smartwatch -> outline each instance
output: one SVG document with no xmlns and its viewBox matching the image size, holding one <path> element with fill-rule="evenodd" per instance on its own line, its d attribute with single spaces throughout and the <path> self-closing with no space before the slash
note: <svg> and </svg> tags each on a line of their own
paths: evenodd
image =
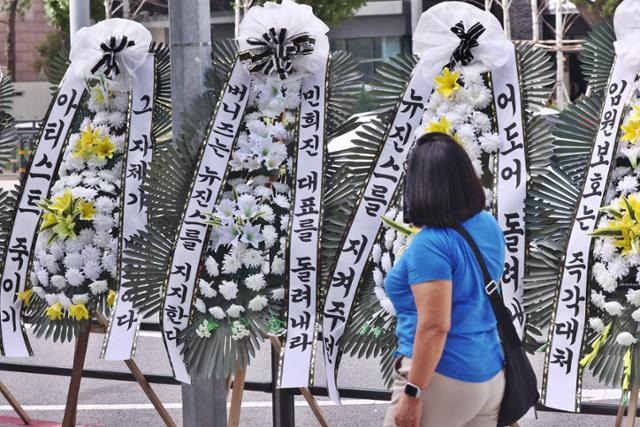
<svg viewBox="0 0 640 427">
<path fill-rule="evenodd" d="M 411 383 L 407 383 L 405 386 L 404 393 L 410 397 L 410 398 L 415 399 L 421 397 L 423 390 L 421 389 L 417 386 Z"/>
</svg>

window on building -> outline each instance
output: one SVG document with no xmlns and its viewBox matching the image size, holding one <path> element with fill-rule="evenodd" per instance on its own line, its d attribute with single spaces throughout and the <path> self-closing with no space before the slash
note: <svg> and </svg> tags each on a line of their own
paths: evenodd
<svg viewBox="0 0 640 427">
<path fill-rule="evenodd" d="M 360 63 L 359 67 L 364 77 L 365 82 L 369 82 L 372 78 L 374 73 L 379 65 L 387 59 L 399 53 L 409 51 L 409 44 L 406 37 L 369 37 L 365 38 L 344 38 L 331 40 L 331 50 L 345 50 L 351 53 L 356 60 Z"/>
</svg>

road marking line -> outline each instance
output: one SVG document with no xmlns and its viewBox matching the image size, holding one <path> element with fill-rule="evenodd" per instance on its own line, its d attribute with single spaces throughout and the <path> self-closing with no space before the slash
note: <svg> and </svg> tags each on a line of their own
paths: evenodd
<svg viewBox="0 0 640 427">
<path fill-rule="evenodd" d="M 153 405 L 148 402 L 143 404 L 78 404 L 78 410 L 149 410 L 154 409 Z M 27 411 L 64 411 L 66 405 L 24 405 L 23 408 Z M 389 402 L 360 399 L 343 400 L 343 406 L 383 405 L 387 405 Z M 242 408 L 269 408 L 273 405 L 271 401 L 254 401 L 252 402 L 243 402 Z M 182 409 L 182 403 L 164 403 L 165 409 Z M 321 400 L 317 402 L 321 406 L 337 406 L 334 402 L 330 401 Z M 307 401 L 294 401 L 295 406 L 300 407 L 308 406 Z M 13 411 L 10 405 L 0 405 L 0 411 Z M 231 406 L 228 402 L 227 407 Z"/>
<path fill-rule="evenodd" d="M 112 404 L 82 404 L 78 405 L 78 410 L 88 410 L 92 411 L 99 410 L 154 410 L 153 405 L 149 403 L 133 404 L 123 404 L 116 403 Z M 615 400 L 619 400 L 622 392 L 618 389 L 588 389 L 583 391 L 582 401 Z M 346 399 L 342 401 L 342 406 L 388 405 L 389 402 L 364 399 Z M 23 408 L 27 411 L 64 411 L 66 405 L 24 405 Z M 273 402 L 269 401 L 247 401 L 242 404 L 242 408 L 271 408 Z M 182 409 L 182 403 L 164 403 L 165 409 Z M 318 400 L 319 406 L 337 406 L 334 402 L 326 400 Z M 307 401 L 296 400 L 293 404 L 297 407 L 304 407 L 308 406 Z M 0 411 L 13 411 L 10 405 L 0 405 Z M 230 403 L 226 405 L 229 407 Z"/>
</svg>

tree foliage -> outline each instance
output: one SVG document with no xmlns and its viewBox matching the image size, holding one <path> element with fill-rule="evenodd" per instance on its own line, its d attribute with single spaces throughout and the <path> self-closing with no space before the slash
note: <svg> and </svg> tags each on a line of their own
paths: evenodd
<svg viewBox="0 0 640 427">
<path fill-rule="evenodd" d="M 600 22 L 603 19 L 607 17 L 612 16 L 616 8 L 621 1 L 622 0 L 574 0 L 573 2 L 583 18 L 589 25 L 593 26 Z"/>
<path fill-rule="evenodd" d="M 354 15 L 358 9 L 366 4 L 368 0 L 346 0 L 338 1 L 316 0 L 298 0 L 297 3 L 303 4 L 307 4 L 313 7 L 314 13 L 317 16 L 329 26 L 335 26 Z M 253 4 L 263 4 L 268 0 L 258 0 L 253 2 Z"/>
<path fill-rule="evenodd" d="M 69 34 L 69 0 L 43 0 L 44 8 L 49 24 L 63 32 L 68 38 Z M 101 20 L 105 18 L 105 13 L 102 0 L 90 0 L 90 11 L 91 19 L 95 21 Z"/>
</svg>

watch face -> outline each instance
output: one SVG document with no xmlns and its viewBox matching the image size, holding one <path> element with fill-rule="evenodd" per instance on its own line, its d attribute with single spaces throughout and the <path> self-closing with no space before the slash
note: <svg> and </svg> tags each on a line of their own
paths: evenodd
<svg viewBox="0 0 640 427">
<path fill-rule="evenodd" d="M 413 398 L 415 398 L 418 396 L 419 390 L 417 387 L 412 384 L 406 384 L 405 387 L 405 394 Z"/>
</svg>

